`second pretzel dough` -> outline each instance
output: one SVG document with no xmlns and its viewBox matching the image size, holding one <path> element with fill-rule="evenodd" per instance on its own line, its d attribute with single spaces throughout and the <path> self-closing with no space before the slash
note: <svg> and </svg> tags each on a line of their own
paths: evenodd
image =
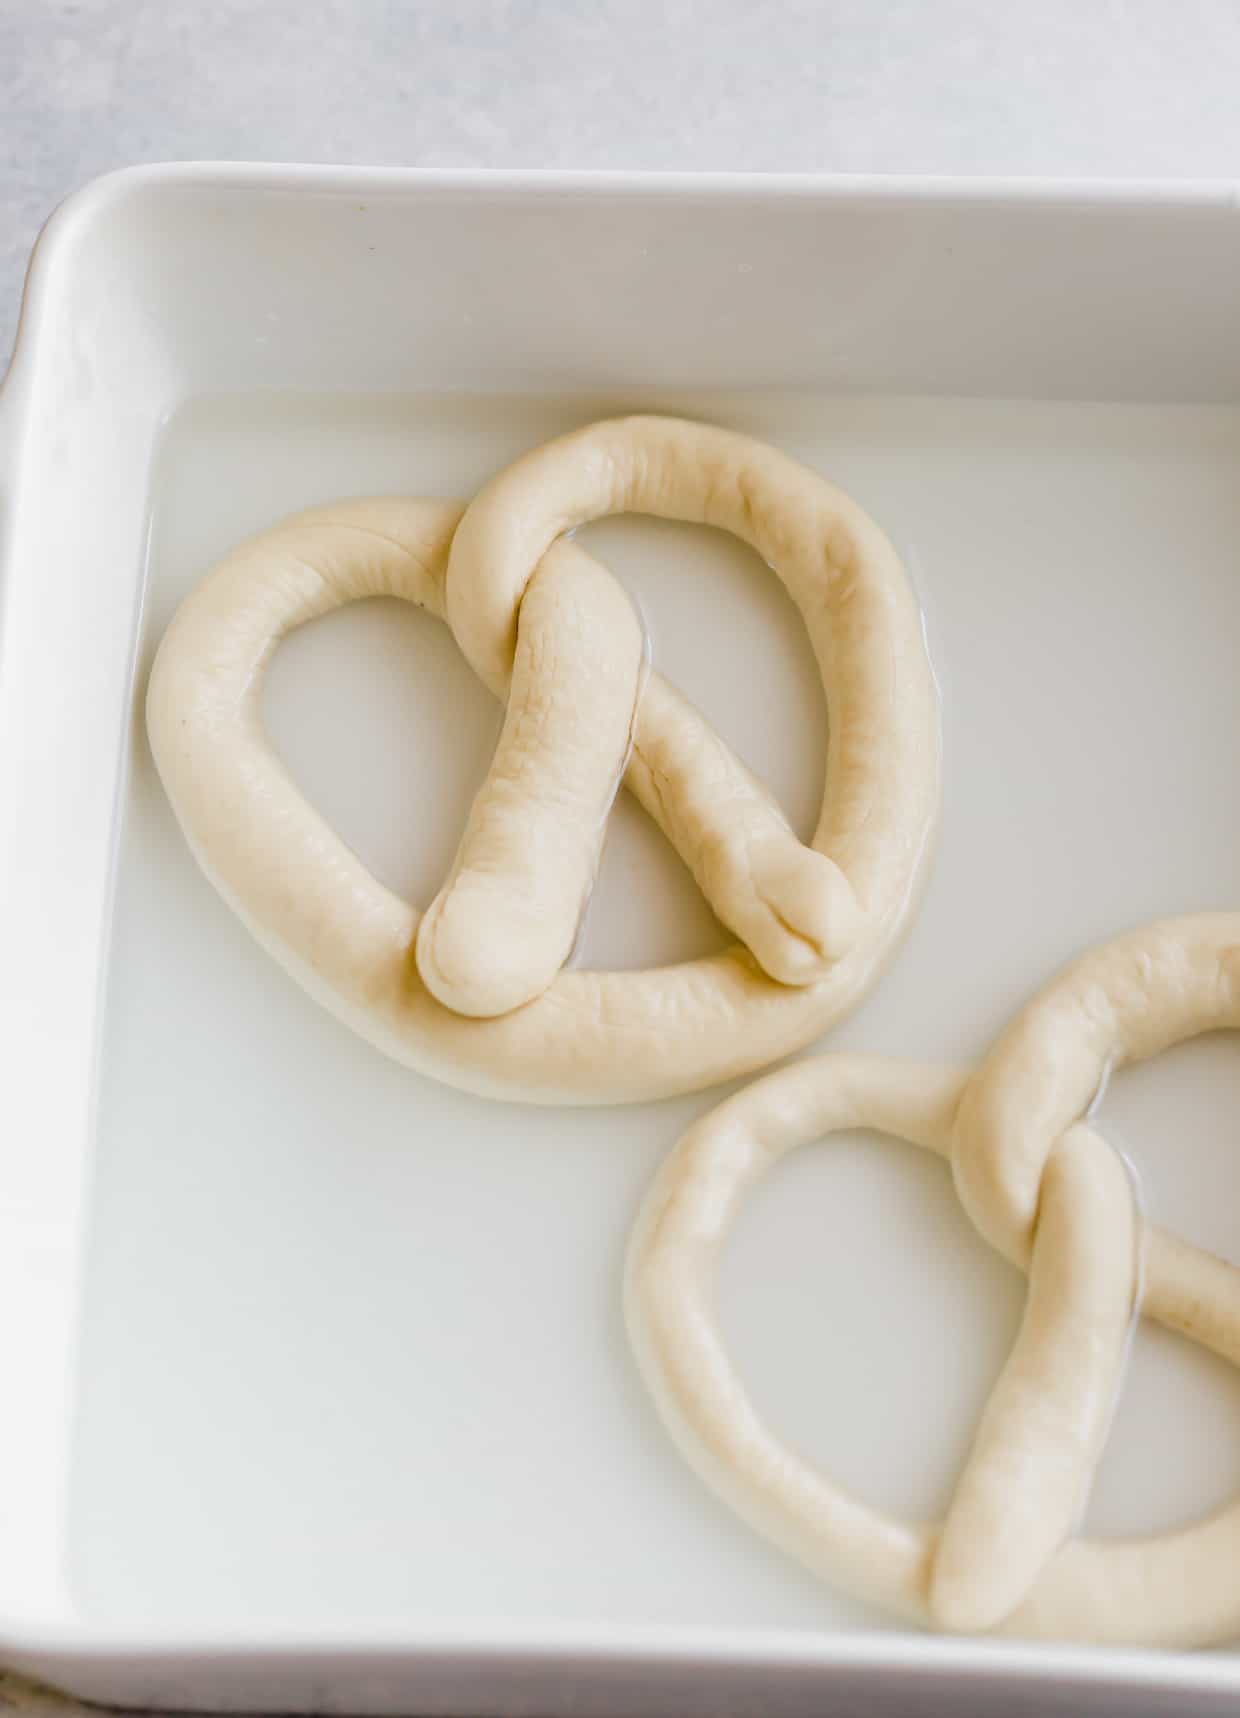
<svg viewBox="0 0 1240 1718">
<path fill-rule="evenodd" d="M 1083 1114 L 1112 1070 L 1153 1056 L 1184 1039 L 1208 1031 L 1240 1028 L 1240 912 L 1213 912 L 1155 921 L 1089 950 L 1046 983 L 1007 1028 L 986 1057 L 961 1106 L 953 1165 L 959 1196 L 979 1229 L 999 1248 L 1015 1256 L 1027 1247 L 1034 1227 L 1042 1168 L 1057 1138 Z"/>
<path fill-rule="evenodd" d="M 785 1447 L 763 1422 L 730 1363 L 714 1313 L 716 1257 L 745 1196 L 782 1154 L 835 1129 L 877 1129 L 949 1158 L 968 1074 L 955 1069 L 840 1054 L 797 1064 L 756 1081 L 698 1121 L 662 1166 L 644 1201 L 630 1246 L 625 1311 L 636 1358 L 665 1424 L 692 1467 L 745 1521 L 823 1577 L 914 1621 L 1038 1638 L 1188 1647 L 1228 1641 L 1240 1628 L 1240 1499 L 1174 1532 L 1104 1541 L 1070 1537 L 1079 1504 L 1078 1464 L 1055 1455 L 1081 1446 L 1097 1459 L 1110 1401 L 1076 1399 L 1081 1377 L 1116 1378 L 1132 1302 L 1134 1212 L 1118 1159 L 1089 1128 L 1077 1125 L 1055 1143 L 1043 1180 L 1025 1317 L 944 1524 L 907 1523 L 860 1502 Z M 1155 1228 L 1146 1232 L 1142 1312 L 1240 1365 L 1240 1272 Z"/>
</svg>

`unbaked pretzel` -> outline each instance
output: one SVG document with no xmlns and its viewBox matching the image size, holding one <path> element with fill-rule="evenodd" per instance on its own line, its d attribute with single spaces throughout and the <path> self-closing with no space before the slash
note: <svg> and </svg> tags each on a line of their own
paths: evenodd
<svg viewBox="0 0 1240 1718">
<path fill-rule="evenodd" d="M 1024 1320 L 942 1524 L 910 1524 L 866 1506 L 807 1465 L 766 1428 L 730 1363 L 714 1316 L 713 1285 L 717 1254 L 745 1196 L 784 1152 L 834 1130 L 871 1127 L 950 1158 L 971 1075 L 958 1070 L 856 1056 L 832 1056 L 797 1064 L 755 1082 L 702 1119 L 682 1139 L 647 1193 L 630 1246 L 625 1310 L 636 1359 L 667 1427 L 692 1466 L 744 1520 L 823 1577 L 918 1622 L 1034 1637 L 1187 1646 L 1218 1643 L 1240 1632 L 1240 1500 L 1174 1533 L 1109 1541 L 1069 1538 L 1102 1443 L 1120 1373 L 1139 1271 L 1144 1272 L 1141 1312 L 1240 1365 L 1240 1272 L 1156 1229 L 1144 1230 L 1143 1260 L 1137 1261 L 1138 1220 L 1123 1165 L 1091 1129 L 1079 1123 L 1060 1135 L 1045 1158 L 1035 1236 L 1018 1254 L 1031 1276 Z"/>
<path fill-rule="evenodd" d="M 393 499 L 344 503 L 306 513 L 234 550 L 185 601 L 159 647 L 146 704 L 153 753 L 172 805 L 201 866 L 259 940 L 320 1001 L 395 1058 L 467 1089 L 536 1101 L 622 1102 L 691 1090 L 763 1065 L 811 1040 L 850 1007 L 874 979 L 910 914 L 939 798 L 937 703 L 917 606 L 891 545 L 854 504 L 806 469 L 744 438 L 664 420 L 632 420 L 584 431 L 544 451 L 551 473 L 596 468 L 601 448 L 645 446 L 652 465 L 669 460 L 668 495 L 628 487 L 629 504 L 727 522 L 774 560 L 807 617 L 825 683 L 832 729 L 817 852 L 800 847 L 775 805 L 695 711 L 655 674 L 643 684 L 642 636 L 630 604 L 604 569 L 542 519 L 528 568 L 493 543 L 499 497 L 528 523 L 550 492 L 528 468 L 515 494 L 505 473 L 479 495 L 476 523 L 455 504 Z M 306 802 L 268 746 L 261 724 L 261 678 L 281 636 L 354 598 L 395 594 L 442 616 L 450 546 L 448 604 L 477 669 L 508 705 L 503 733 L 447 883 L 425 917 L 381 886 Z M 693 869 L 717 912 L 751 939 L 766 965 L 797 985 L 771 979 L 745 946 L 683 965 L 633 972 L 555 971 L 570 947 L 632 731 L 626 780 Z M 693 438 L 701 437 L 697 490 L 686 491 Z"/>
<path fill-rule="evenodd" d="M 1089 950 L 1044 986 L 1015 1018 L 986 1057 L 962 1102 L 953 1165 L 958 1192 L 976 1227 L 1000 1249 L 1012 1255 L 1027 1250 L 1034 1227 L 1043 1168 L 1056 1139 L 1086 1111 L 1110 1070 L 1144 1060 L 1187 1038 L 1216 1029 L 1240 1027 L 1240 913 L 1216 912 L 1156 921 Z"/>
<path fill-rule="evenodd" d="M 679 851 L 720 920 L 737 934 L 768 974 L 788 985 L 819 981 L 886 916 L 895 896 L 907 893 L 911 860 L 924 844 L 937 793 L 938 712 L 919 610 L 891 543 L 855 503 L 812 471 L 765 444 L 715 427 L 673 418 L 635 417 L 599 422 L 532 450 L 492 479 L 471 502 L 453 540 L 446 584 L 447 619 L 466 657 L 488 686 L 501 687 L 513 661 L 524 594 L 545 552 L 568 530 L 605 516 L 630 512 L 713 525 L 755 548 L 781 580 L 804 618 L 828 696 L 829 742 L 824 798 L 811 847 L 797 842 L 778 807 L 657 672 L 629 708 L 635 709 L 626 783 Z M 458 855 L 459 878 L 430 907 L 418 932 L 418 963 L 423 979 L 440 999 L 463 1013 L 492 1013 L 474 889 L 467 886 L 477 808 Z M 574 794 L 562 791 L 560 754 L 549 748 L 525 753 L 522 791 L 537 786 L 559 806 L 558 824 L 582 850 L 596 853 L 604 835 L 595 805 L 614 788 L 614 776 L 598 771 L 594 793 L 577 812 Z M 543 958 L 531 957 L 529 995 L 544 987 L 564 960 L 590 879 L 583 869 L 558 895 L 560 913 L 543 915 Z"/>
</svg>

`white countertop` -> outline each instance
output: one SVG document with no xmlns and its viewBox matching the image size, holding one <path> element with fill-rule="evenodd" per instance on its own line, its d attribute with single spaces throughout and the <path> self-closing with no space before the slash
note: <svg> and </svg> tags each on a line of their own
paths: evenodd
<svg viewBox="0 0 1240 1718">
<path fill-rule="evenodd" d="M 1194 177 L 1240 175 L 1240 16 L 1234 0 L 846 0 L 326 0 L 314 7 L 283 0 L 0 0 L 0 355 L 10 347 L 25 264 L 38 227 L 58 200 L 99 172 L 132 162 L 209 157 L 437 166 L 515 166 Z"/>
</svg>

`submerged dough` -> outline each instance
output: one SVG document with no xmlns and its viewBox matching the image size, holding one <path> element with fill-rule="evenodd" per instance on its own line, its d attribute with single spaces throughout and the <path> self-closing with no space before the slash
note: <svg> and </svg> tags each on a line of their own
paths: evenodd
<svg viewBox="0 0 1240 1718">
<path fill-rule="evenodd" d="M 962 1103 L 953 1165 L 959 1196 L 978 1228 L 1000 1249 L 1013 1254 L 1029 1247 L 1043 1168 L 1056 1139 L 1086 1111 L 1110 1072 L 1128 1062 L 1144 1060 L 1189 1037 L 1211 1030 L 1240 1027 L 1240 913 L 1214 912 L 1156 921 L 1091 949 L 1043 986 L 1003 1033 L 982 1064 Z"/>
<path fill-rule="evenodd" d="M 766 1427 L 730 1363 L 714 1316 L 713 1287 L 717 1255 L 745 1196 L 784 1152 L 840 1128 L 875 1128 L 948 1158 L 970 1076 L 958 1070 L 854 1056 L 834 1056 L 798 1064 L 757 1081 L 701 1119 L 682 1139 L 647 1193 L 630 1248 L 624 1301 L 637 1362 L 668 1430 L 696 1471 L 745 1521 L 824 1578 L 917 1622 L 1035 1637 L 1184 1647 L 1219 1643 L 1240 1634 L 1240 1500 L 1178 1531 L 1106 1542 L 1069 1537 L 1108 1424 L 1139 1270 L 1145 1271 L 1141 1311 L 1240 1365 L 1240 1272 L 1157 1229 L 1146 1230 L 1140 1266 L 1134 1245 L 1135 1213 L 1120 1161 L 1088 1127 L 1073 1125 L 1047 1154 L 1034 1246 L 1014 1249 L 1031 1274 L 1025 1321 L 992 1397 L 944 1524 L 909 1524 L 862 1503 L 804 1462 Z"/>
<path fill-rule="evenodd" d="M 805 621 L 828 697 L 829 749 L 823 804 L 812 844 L 802 846 L 769 796 L 658 674 L 630 706 L 635 713 L 626 783 L 673 841 L 718 917 L 741 939 L 767 973 L 787 984 L 812 985 L 869 935 L 896 891 L 907 889 L 907 855 L 922 847 L 937 795 L 938 714 L 919 610 L 894 548 L 856 504 L 814 472 L 764 443 L 709 425 L 664 417 L 635 417 L 598 422 L 534 449 L 493 478 L 470 503 L 452 542 L 446 589 L 448 623 L 470 662 L 488 684 L 499 685 L 514 658 L 527 587 L 550 545 L 582 523 L 625 511 L 705 524 L 729 531 L 757 551 L 782 581 Z M 487 957 L 464 910 L 458 915 L 451 972 L 430 955 L 446 910 L 443 895 L 426 916 L 419 939 L 419 969 L 440 1000 L 474 1013 L 472 973 Z M 554 749 L 526 750 L 524 783 L 572 809 L 577 795 L 560 791 L 561 762 Z M 592 809 L 570 819 L 575 841 L 601 843 L 602 828 Z M 600 798 L 612 785 L 606 776 L 595 779 Z M 576 901 L 565 896 L 564 920 L 572 918 Z"/>
<path fill-rule="evenodd" d="M 599 425 L 540 451 L 552 476 L 531 485 L 523 462 L 493 481 L 466 514 L 455 504 L 396 499 L 357 501 L 312 510 L 241 545 L 185 601 L 160 645 L 147 696 L 148 727 L 156 763 L 187 840 L 208 875 L 258 939 L 323 1004 L 396 1059 L 469 1090 L 540 1102 L 627 1102 L 691 1090 L 755 1069 L 811 1041 L 858 1001 L 892 951 L 913 905 L 939 798 L 937 701 L 918 609 L 893 549 L 860 509 L 813 473 L 748 439 L 666 419 Z M 303 798 L 266 742 L 260 712 L 262 673 L 285 633 L 347 601 L 394 594 L 449 619 L 489 687 L 510 700 L 503 735 L 450 876 L 425 918 L 378 883 Z M 603 498 L 731 525 L 773 560 L 805 614 L 826 684 L 831 728 L 823 808 L 812 851 L 799 845 L 775 804 L 696 712 L 655 673 L 642 685 L 641 637 L 630 604 L 607 572 L 571 542 L 554 540 L 570 521 L 555 485 L 629 448 L 628 486 Z M 602 838 L 602 818 L 633 729 L 625 779 L 697 875 L 715 909 L 753 944 L 683 965 L 633 972 L 562 971 Z M 505 487 L 515 474 L 552 519 L 516 507 Z M 527 529 L 515 546 L 492 540 L 505 517 Z M 632 450 L 667 468 L 663 494 Z M 602 699 L 582 715 L 587 690 Z"/>
</svg>

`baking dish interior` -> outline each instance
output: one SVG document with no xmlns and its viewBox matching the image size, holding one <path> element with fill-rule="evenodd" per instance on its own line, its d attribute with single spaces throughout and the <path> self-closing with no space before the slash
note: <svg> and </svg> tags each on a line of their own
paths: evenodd
<svg viewBox="0 0 1240 1718">
<path fill-rule="evenodd" d="M 5 409 L 12 445 L 1 701 L 22 719 L 2 743 L 15 820 L 5 859 L 16 970 L 14 1104 L 31 1146 L 8 1171 L 26 1222 L 0 1266 L 3 1336 L 30 1381 L 28 1423 L 4 1425 L 3 1505 L 20 1541 L 52 1548 L 0 1577 L 7 1612 L 99 1636 L 479 1632 L 493 1625 L 718 1635 L 887 1631 L 884 1618 L 818 1584 L 723 1511 L 679 1461 L 640 1391 L 623 1342 L 619 1281 L 628 1227 L 654 1165 L 718 1093 L 612 1112 L 499 1106 L 463 1096 L 389 1064 L 317 1010 L 256 948 L 192 866 L 155 779 L 139 718 L 145 667 L 177 600 L 231 542 L 302 504 L 368 491 L 465 495 L 521 449 L 599 414 L 646 408 L 703 416 L 771 439 L 841 482 L 890 530 L 918 587 L 941 687 L 946 784 L 939 850 L 921 914 L 886 978 L 829 1044 L 922 1058 L 974 1059 L 1036 983 L 1082 945 L 1149 917 L 1232 902 L 1240 818 L 1229 739 L 1240 727 L 1234 640 L 1240 625 L 1235 216 L 1222 194 L 1050 197 L 844 186 L 263 176 L 205 170 L 106 181 L 60 215 L 38 259 Z M 755 1398 L 792 1443 L 873 1500 L 915 1517 L 938 1512 L 1020 1313 L 1021 1283 L 968 1229 L 941 1166 L 861 1135 L 823 1143 L 785 1164 L 744 1219 L 721 1282 L 722 1315 Z M 272 669 L 267 718 L 292 771 L 379 874 L 420 901 L 434 893 L 496 732 L 497 713 L 437 624 L 365 604 L 290 640 Z M 657 661 L 809 829 L 823 769 L 827 713 L 797 618 L 756 558 L 711 532 L 622 520 L 583 534 L 639 599 Z M 1087 1521 L 1095 1532 L 1154 1530 L 1213 1506 L 1240 1485 L 1240 1382 L 1216 1362 L 1143 1332 Z M 1226 1131 L 1240 1088 L 1232 1045 L 1202 1041 L 1115 1082 L 1102 1125 L 1139 1166 L 1148 1209 L 1203 1244 L 1236 1254 L 1237 1168 Z M 601 965 L 657 964 L 717 947 L 721 936 L 682 869 L 633 806 L 618 805 L 579 959 Z"/>
</svg>

